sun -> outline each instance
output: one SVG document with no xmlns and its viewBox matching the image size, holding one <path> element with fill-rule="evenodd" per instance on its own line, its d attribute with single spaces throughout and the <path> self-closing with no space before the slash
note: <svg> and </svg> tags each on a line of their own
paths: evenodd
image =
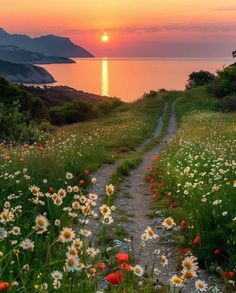
<svg viewBox="0 0 236 293">
<path fill-rule="evenodd" d="M 107 33 L 105 33 L 101 36 L 101 40 L 103 43 L 107 43 L 109 41 L 109 37 Z"/>
</svg>

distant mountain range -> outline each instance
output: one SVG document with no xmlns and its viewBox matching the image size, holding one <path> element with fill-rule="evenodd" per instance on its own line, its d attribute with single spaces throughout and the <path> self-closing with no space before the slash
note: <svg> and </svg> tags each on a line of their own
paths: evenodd
<svg viewBox="0 0 236 293">
<path fill-rule="evenodd" d="M 55 81 L 52 75 L 47 72 L 44 68 L 37 66 L 36 66 L 29 64 L 20 64 L 8 62 L 0 60 L 0 75 L 2 75 L 9 81 L 13 82 L 30 83 L 50 83 L 55 82 Z"/>
<path fill-rule="evenodd" d="M 60 57 L 50 56 L 36 52 L 31 51 L 20 48 L 16 46 L 10 45 L 1 45 L 0 43 L 0 60 L 1 60 L 18 63 L 22 63 L 41 64 L 62 63 L 74 63 L 76 62 L 71 59 L 66 57 Z"/>
<path fill-rule="evenodd" d="M 71 58 L 76 57 L 84 58 L 93 57 L 93 55 L 85 49 L 76 45 L 68 38 L 51 35 L 43 36 L 36 38 L 32 38 L 26 35 L 16 34 L 10 34 L 0 27 L 0 73 L 7 79 L 12 82 L 31 83 L 50 83 L 55 81 L 51 74 L 50 74 L 44 69 L 40 67 L 32 65 L 33 64 L 67 63 L 75 63 Z"/>
<path fill-rule="evenodd" d="M 74 44 L 69 38 L 52 35 L 48 35 L 34 38 L 32 38 L 26 35 L 18 34 L 10 34 L 0 27 L 0 45 L 11 45 L 19 47 L 23 49 L 48 55 L 52 56 L 63 57 L 69 57 L 73 58 L 80 57 L 80 58 L 87 57 L 85 58 L 91 57 L 95 57 L 89 52 L 83 48 Z"/>
</svg>

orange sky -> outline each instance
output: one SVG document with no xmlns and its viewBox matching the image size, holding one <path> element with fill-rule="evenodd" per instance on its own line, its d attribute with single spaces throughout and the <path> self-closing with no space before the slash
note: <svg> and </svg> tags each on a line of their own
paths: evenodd
<svg viewBox="0 0 236 293">
<path fill-rule="evenodd" d="M 0 0 L 0 26 L 12 33 L 26 33 L 32 36 L 51 34 L 56 34 L 69 37 L 76 43 L 88 49 L 97 56 L 187 56 L 230 56 L 232 50 L 236 48 L 236 0 L 120 0 Z M 100 35 L 105 31 L 110 35 L 110 43 L 102 44 L 99 40 Z"/>
</svg>

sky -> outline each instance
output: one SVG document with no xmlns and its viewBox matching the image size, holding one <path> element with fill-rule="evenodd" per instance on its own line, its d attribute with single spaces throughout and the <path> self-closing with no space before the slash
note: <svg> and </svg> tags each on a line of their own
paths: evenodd
<svg viewBox="0 0 236 293">
<path fill-rule="evenodd" d="M 236 49 L 236 0 L 107 0 L 0 0 L 0 26 L 11 33 L 24 33 L 33 37 L 41 35 L 54 34 L 70 37 L 73 42 L 87 49 L 97 57 L 231 57 L 231 52 Z M 109 36 L 109 42 L 103 44 L 100 39 L 105 31 Z"/>
</svg>

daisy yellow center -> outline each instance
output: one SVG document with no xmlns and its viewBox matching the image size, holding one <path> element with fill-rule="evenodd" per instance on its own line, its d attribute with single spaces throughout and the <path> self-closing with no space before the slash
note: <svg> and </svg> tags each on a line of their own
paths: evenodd
<svg viewBox="0 0 236 293">
<path fill-rule="evenodd" d="M 204 284 L 201 282 L 199 282 L 198 285 L 199 288 L 202 289 L 204 288 Z"/>
<path fill-rule="evenodd" d="M 178 277 L 175 277 L 173 280 L 174 283 L 178 284 L 182 283 L 182 279 Z"/>
<path fill-rule="evenodd" d="M 184 263 L 184 267 L 189 270 L 192 268 L 192 263 L 187 261 Z"/>
<path fill-rule="evenodd" d="M 151 236 L 155 235 L 154 234 L 153 230 L 149 229 L 151 230 L 148 230 L 148 234 Z"/>
<path fill-rule="evenodd" d="M 194 277 L 193 273 L 191 272 L 186 272 L 184 275 L 184 276 L 186 279 L 190 279 Z"/>
<path fill-rule="evenodd" d="M 75 263 L 73 259 L 72 258 L 67 261 L 69 262 L 67 262 L 69 267 L 72 267 L 74 264 Z"/>
<path fill-rule="evenodd" d="M 69 231 L 65 231 L 64 233 L 64 237 L 67 239 L 69 239 L 71 236 L 71 232 Z"/>
<path fill-rule="evenodd" d="M 43 219 L 38 219 L 38 224 L 39 226 L 43 226 L 45 224 L 45 220 Z"/>
<path fill-rule="evenodd" d="M 141 272 L 140 268 L 136 268 L 135 271 L 136 273 L 140 273 Z"/>
<path fill-rule="evenodd" d="M 167 225 L 171 225 L 172 223 L 171 219 L 167 219 L 166 222 Z"/>
</svg>

